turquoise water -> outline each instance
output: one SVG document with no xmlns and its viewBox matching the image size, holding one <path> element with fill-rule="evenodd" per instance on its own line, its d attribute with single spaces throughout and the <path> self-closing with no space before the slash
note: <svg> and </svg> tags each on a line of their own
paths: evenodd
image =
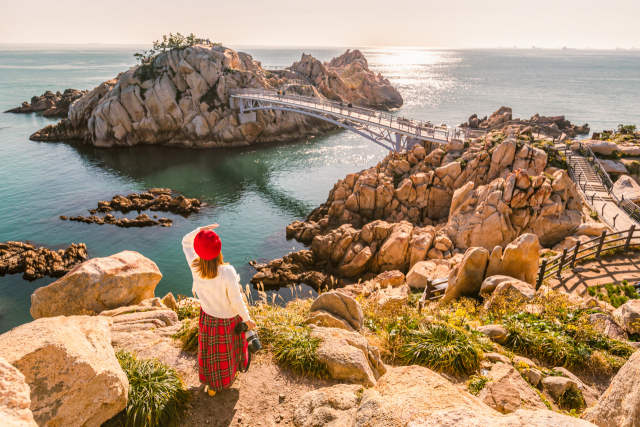
<svg viewBox="0 0 640 427">
<path fill-rule="evenodd" d="M 194 150 L 142 147 L 119 149 L 97 149 L 90 146 L 59 143 L 38 143 L 27 140 L 30 134 L 54 121 L 35 114 L 22 115 L 0 114 L 0 241 L 26 240 L 53 248 L 66 247 L 72 242 L 86 242 L 91 257 L 107 256 L 125 250 L 135 250 L 155 261 L 164 275 L 155 293 L 190 294 L 190 274 L 179 243 L 183 235 L 198 226 L 218 222 L 225 256 L 241 274 L 243 283 L 248 283 L 253 273 L 248 261 L 273 259 L 304 246 L 294 241 L 285 241 L 284 227 L 293 220 L 300 219 L 325 199 L 334 182 L 350 172 L 363 169 L 379 161 L 387 153 L 381 148 L 357 136 L 341 131 L 294 143 L 229 150 Z M 372 69 L 387 76 L 405 97 L 405 107 L 397 113 L 423 120 L 456 124 L 464 121 L 473 113 L 485 116 L 503 105 L 514 107 L 514 117 L 564 114 L 575 124 L 589 123 L 594 131 L 614 127 L 619 123 L 640 125 L 640 52 L 631 51 L 427 50 L 391 50 L 363 49 Z M 45 49 L 0 45 L 0 111 L 12 108 L 47 90 L 90 89 L 135 64 L 132 54 L 145 47 L 49 47 Z M 58 220 L 59 215 L 87 215 L 87 210 L 117 194 L 126 194 L 150 187 L 169 187 L 190 197 L 203 197 L 209 206 L 187 219 L 167 213 L 176 222 L 169 228 L 126 229 Z M 0 333 L 30 320 L 30 295 L 35 289 L 53 282 L 49 277 L 29 283 L 18 275 L 0 277 Z M 244 49 L 266 65 L 287 65 L 299 59 L 303 50 L 325 61 L 341 53 L 344 49 Z M 291 290 L 270 290 L 288 298 Z"/>
</svg>

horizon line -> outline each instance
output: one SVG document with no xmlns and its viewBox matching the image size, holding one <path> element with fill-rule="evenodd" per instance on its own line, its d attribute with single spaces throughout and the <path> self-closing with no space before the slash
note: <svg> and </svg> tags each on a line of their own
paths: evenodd
<svg viewBox="0 0 640 427">
<path fill-rule="evenodd" d="M 507 50 L 601 50 L 626 51 L 640 51 L 640 47 L 637 48 L 634 46 L 626 48 L 616 47 L 600 47 L 596 48 L 588 47 L 581 48 L 575 47 L 545 47 L 532 45 L 531 47 L 507 46 L 446 47 L 440 46 L 403 46 L 381 45 L 341 46 L 313 45 L 249 45 L 239 44 L 235 46 L 242 48 L 285 49 L 303 49 L 307 48 L 338 49 L 368 49 L 372 48 L 389 49 L 405 49 L 428 50 L 484 50 L 494 49 Z M 28 43 L 0 43 L 0 46 L 41 46 L 45 47 L 64 46 L 85 47 L 89 46 L 96 47 L 100 46 L 109 47 L 135 47 L 149 46 L 151 43 L 101 43 L 97 42 L 75 43 L 51 43 L 32 42 Z M 230 45 L 222 45 L 227 47 Z"/>
</svg>

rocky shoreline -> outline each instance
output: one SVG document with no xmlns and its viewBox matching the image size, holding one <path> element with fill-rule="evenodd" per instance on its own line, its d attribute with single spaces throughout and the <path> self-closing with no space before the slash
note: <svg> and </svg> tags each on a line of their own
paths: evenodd
<svg viewBox="0 0 640 427">
<path fill-rule="evenodd" d="M 71 104 L 82 97 L 90 91 L 81 91 L 74 89 L 66 89 L 63 94 L 59 91 L 55 93 L 48 91 L 42 95 L 32 97 L 30 102 L 25 102 L 19 107 L 5 111 L 5 113 L 29 113 L 42 111 L 43 117 L 67 117 Z"/>
<path fill-rule="evenodd" d="M 468 121 L 460 125 L 462 127 L 468 127 L 471 129 L 480 129 L 495 128 L 512 121 L 525 127 L 534 127 L 538 125 L 543 125 L 547 128 L 554 129 L 560 131 L 569 137 L 575 137 L 579 135 L 586 135 L 590 133 L 589 125 L 576 126 L 566 119 L 564 115 L 547 117 L 536 114 L 529 119 L 514 119 L 511 107 L 501 107 L 500 109 L 491 114 L 491 116 L 480 119 L 477 114 L 473 114 Z"/>
<path fill-rule="evenodd" d="M 65 250 L 62 249 L 55 251 L 43 247 L 37 248 L 33 245 L 20 242 L 11 241 L 4 243 L 0 243 L 0 277 L 9 274 L 18 274 L 23 273 L 23 278 L 30 281 L 45 277 L 62 277 L 78 264 L 86 260 L 87 256 L 86 245 L 82 243 L 78 244 L 72 244 Z"/>
<path fill-rule="evenodd" d="M 282 286 L 303 282 L 317 288 L 343 286 L 359 279 L 366 281 L 385 271 L 398 270 L 406 274 L 419 262 L 429 261 L 435 264 L 431 268 L 444 276 L 456 266 L 456 257 L 460 257 L 472 246 L 495 252 L 496 247 L 503 249 L 517 237 L 529 233 L 535 235 L 543 247 L 550 248 L 579 232 L 579 226 L 588 221 L 582 211 L 582 201 L 578 191 L 566 172 L 564 158 L 549 139 L 534 139 L 528 127 L 511 125 L 488 134 L 483 138 L 465 142 L 454 140 L 442 148 L 416 145 L 408 152 L 390 154 L 370 169 L 348 175 L 334 185 L 326 202 L 309 214 L 305 221 L 295 221 L 287 227 L 287 237 L 310 245 L 310 250 L 304 250 L 266 264 L 253 263 L 257 271 L 251 282 Z"/>
<path fill-rule="evenodd" d="M 280 77 L 266 70 L 248 54 L 219 46 L 197 45 L 183 49 L 176 49 L 155 56 L 147 63 L 135 67 L 100 85 L 72 104 L 67 118 L 34 133 L 30 139 L 37 141 L 82 141 L 100 147 L 130 146 L 140 144 L 149 144 L 201 148 L 244 146 L 253 144 L 294 140 L 328 131 L 337 127 L 325 121 L 297 113 L 265 110 L 255 111 L 255 121 L 239 116 L 239 110 L 230 103 L 229 90 L 235 88 L 282 89 L 286 92 L 387 110 L 402 107 L 403 100 L 398 91 L 384 77 L 369 70 L 366 59 L 359 50 L 349 51 L 325 64 L 310 55 L 302 55 L 302 59 L 291 66 L 287 77 Z M 309 85 L 289 84 L 291 78 L 299 81 L 302 77 L 309 81 Z"/>
</svg>

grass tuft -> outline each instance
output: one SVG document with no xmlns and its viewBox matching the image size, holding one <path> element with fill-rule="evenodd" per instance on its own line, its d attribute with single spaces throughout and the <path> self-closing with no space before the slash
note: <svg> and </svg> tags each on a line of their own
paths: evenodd
<svg viewBox="0 0 640 427">
<path fill-rule="evenodd" d="M 406 340 L 400 349 L 399 356 L 400 361 L 407 365 L 416 364 L 428 367 L 439 372 L 446 371 L 456 374 L 469 374 L 478 371 L 483 352 L 479 343 L 475 341 L 470 333 L 460 328 L 442 323 L 433 323 L 418 330 L 406 332 Z"/>
<path fill-rule="evenodd" d="M 557 401 L 560 408 L 568 411 L 573 410 L 578 411 L 586 407 L 584 399 L 581 392 L 573 388 L 569 388 L 558 397 Z"/>
<path fill-rule="evenodd" d="M 135 354 L 122 350 L 117 350 L 116 356 L 129 381 L 129 391 L 127 407 L 121 413 L 104 424 L 107 427 L 173 427 L 178 425 L 180 417 L 186 408 L 186 404 L 191 396 L 176 370 L 155 359 L 140 359 Z"/>
<path fill-rule="evenodd" d="M 474 395 L 478 396 L 484 387 L 491 380 L 487 376 L 481 375 L 472 375 L 467 382 L 467 387 L 469 392 Z"/>
</svg>

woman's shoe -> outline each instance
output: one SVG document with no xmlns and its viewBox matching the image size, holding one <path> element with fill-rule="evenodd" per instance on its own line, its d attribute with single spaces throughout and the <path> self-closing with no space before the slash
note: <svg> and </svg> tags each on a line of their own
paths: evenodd
<svg viewBox="0 0 640 427">
<path fill-rule="evenodd" d="M 206 385 L 205 388 L 205 393 L 206 391 L 209 395 L 210 396 L 215 396 L 216 392 L 216 391 L 210 389 L 208 385 Z"/>
</svg>

